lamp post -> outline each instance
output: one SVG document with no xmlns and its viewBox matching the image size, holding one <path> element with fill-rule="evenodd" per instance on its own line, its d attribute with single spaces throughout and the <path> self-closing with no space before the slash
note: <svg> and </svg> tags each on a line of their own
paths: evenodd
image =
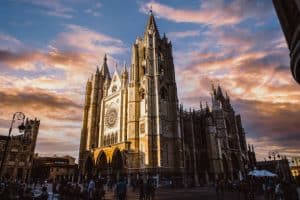
<svg viewBox="0 0 300 200">
<path fill-rule="evenodd" d="M 269 154 L 268 158 L 271 160 L 273 156 L 273 158 L 274 159 L 275 161 L 277 156 L 278 160 L 282 157 L 281 156 L 279 153 L 280 152 L 274 151 L 273 152 L 269 152 Z"/>
<path fill-rule="evenodd" d="M 295 167 L 296 165 L 298 168 L 300 160 L 298 157 L 292 157 L 292 161 L 291 161 L 294 165 L 295 163 Z"/>
<path fill-rule="evenodd" d="M 21 132 L 25 130 L 25 128 L 24 121 L 25 117 L 24 113 L 20 112 L 17 112 L 13 114 L 13 116 L 9 130 L 8 137 L 7 137 L 2 158 L 1 162 L 0 171 L 0 177 L 2 177 L 2 173 L 4 165 L 4 163 L 6 160 L 7 153 L 8 149 L 8 146 L 11 135 L 12 129 L 14 122 L 18 120 L 22 120 L 21 126 L 20 124 L 18 127 L 19 131 Z"/>
</svg>

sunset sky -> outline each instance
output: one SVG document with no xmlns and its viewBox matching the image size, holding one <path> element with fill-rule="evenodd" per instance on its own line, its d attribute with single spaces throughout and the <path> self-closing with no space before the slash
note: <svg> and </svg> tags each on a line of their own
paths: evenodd
<svg viewBox="0 0 300 200">
<path fill-rule="evenodd" d="M 151 5 L 161 34 L 165 33 L 172 42 L 179 100 L 183 103 L 185 108 L 199 108 L 200 100 L 208 102 L 212 83 L 219 84 L 230 96 L 234 108 L 241 114 L 248 142 L 254 144 L 259 160 L 268 156 L 268 151 L 275 150 L 284 155 L 300 155 L 300 134 L 299 130 L 300 118 L 300 87 L 292 78 L 289 66 L 289 53 L 271 0 L 197 0 L 193 1 L 171 0 L 158 1 L 124 0 L 105 1 L 101 0 L 6 0 L 1 2 L 0 11 L 0 134 L 7 135 L 13 112 L 21 111 L 31 118 L 37 117 L 41 122 L 36 151 L 42 154 L 67 154 L 78 157 L 79 143 L 86 81 L 96 69 L 96 65 L 101 65 L 104 54 L 108 53 L 108 60 L 111 73 L 115 70 L 115 63 L 131 62 L 131 46 L 137 37 L 143 34 Z M 13 134 L 19 134 L 15 128 Z"/>
</svg>

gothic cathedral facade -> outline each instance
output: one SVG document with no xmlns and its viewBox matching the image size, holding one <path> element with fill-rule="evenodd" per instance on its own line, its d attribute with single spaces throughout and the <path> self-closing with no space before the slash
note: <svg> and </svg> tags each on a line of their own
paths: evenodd
<svg viewBox="0 0 300 200">
<path fill-rule="evenodd" d="M 245 173 L 244 166 L 249 166 L 248 151 L 246 144 L 245 133 L 242 126 L 240 115 L 235 115 L 228 96 L 224 96 L 220 87 L 212 90 L 212 108 L 202 108 L 196 111 L 184 111 L 183 106 L 178 104 L 177 90 L 172 52 L 172 45 L 165 35 L 160 36 L 153 14 L 151 12 L 143 37 L 138 37 L 132 47 L 132 60 L 128 70 L 125 64 L 119 74 L 117 68 L 111 77 L 107 63 L 107 57 L 105 56 L 100 71 L 98 67 L 95 74 L 87 81 L 82 130 L 81 135 L 79 158 L 80 171 L 82 175 L 113 176 L 118 176 L 122 175 L 133 176 L 144 174 L 160 177 L 180 177 L 195 184 L 202 182 L 208 182 L 222 176 L 234 178 L 239 174 Z"/>
</svg>

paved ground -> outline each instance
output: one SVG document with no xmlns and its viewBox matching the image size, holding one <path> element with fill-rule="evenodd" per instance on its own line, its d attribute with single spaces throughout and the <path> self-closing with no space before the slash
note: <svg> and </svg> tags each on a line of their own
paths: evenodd
<svg viewBox="0 0 300 200">
<path fill-rule="evenodd" d="M 157 189 L 156 194 L 154 199 L 157 200 L 210 200 L 218 200 L 218 199 L 213 188 L 202 187 L 200 188 L 178 189 Z M 221 199 L 226 200 L 235 200 L 244 199 L 241 197 L 239 197 L 238 193 L 225 192 L 224 198 L 218 198 L 221 200 Z M 138 200 L 138 193 L 133 192 L 129 189 L 127 199 L 130 200 Z M 105 197 L 106 200 L 112 200 L 116 199 L 114 196 L 112 192 L 108 192 L 106 196 Z M 263 198 L 261 197 L 257 197 L 254 199 L 259 200 L 263 200 Z"/>
<path fill-rule="evenodd" d="M 225 192 L 224 198 L 217 198 L 214 188 L 203 187 L 200 187 L 196 188 L 182 188 L 176 189 L 158 188 L 156 191 L 155 200 L 209 200 L 243 200 L 244 198 L 237 193 L 229 192 Z M 131 188 L 130 189 L 129 187 L 128 192 L 127 200 L 138 200 L 139 198 L 138 192 L 133 192 Z M 114 192 L 112 191 L 106 191 L 105 200 L 115 200 Z M 48 185 L 48 190 L 50 195 L 49 199 L 52 199 L 52 185 Z M 256 196 L 255 200 L 262 200 L 265 199 L 261 196 Z M 296 189 L 298 190 L 299 198 L 300 200 L 300 188 Z M 53 200 L 58 200 L 54 196 Z"/>
</svg>

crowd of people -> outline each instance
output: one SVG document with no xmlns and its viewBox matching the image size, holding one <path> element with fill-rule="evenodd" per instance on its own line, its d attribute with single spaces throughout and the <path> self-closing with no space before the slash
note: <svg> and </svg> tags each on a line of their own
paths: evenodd
<svg viewBox="0 0 300 200">
<path fill-rule="evenodd" d="M 222 179 L 216 181 L 215 186 L 216 192 L 218 199 L 223 199 L 225 191 L 235 192 L 239 198 L 237 199 L 254 200 L 259 196 L 263 196 L 267 200 L 298 200 L 297 185 L 294 181 L 281 180 L 277 178 L 272 177 L 252 177 L 250 176 L 245 179 L 241 181 L 237 181 L 233 182 L 229 180 L 226 181 Z"/>
<path fill-rule="evenodd" d="M 36 193 L 34 193 L 34 189 L 32 188 L 30 184 L 27 184 L 23 182 L 1 181 L 0 184 L 0 199 L 7 200 L 48 200 L 49 195 L 47 191 L 47 187 L 43 186 L 42 185 L 41 189 L 38 194 Z"/>
<path fill-rule="evenodd" d="M 69 182 L 64 180 L 57 182 L 52 182 L 49 188 L 47 182 L 27 184 L 23 182 L 0 181 L 0 199 L 7 200 L 17 199 L 24 200 L 46 200 L 50 199 L 69 200 L 103 200 L 108 192 L 114 195 L 114 199 L 121 200 L 128 199 L 128 188 L 132 189 L 132 192 L 136 194 L 140 200 L 153 200 L 155 197 L 155 179 L 135 179 L 130 181 L 130 188 L 126 178 L 120 177 L 117 182 L 112 179 L 107 179 L 94 177 L 87 180 L 81 184 Z M 250 176 L 241 181 L 233 181 L 222 179 L 217 180 L 215 183 L 215 187 L 218 199 L 224 199 L 225 195 L 225 192 L 230 192 L 234 195 L 237 195 L 237 199 L 253 200 L 263 196 L 267 200 L 298 200 L 297 185 L 296 183 L 292 181 L 280 180 L 279 178 L 255 177 Z M 52 189 L 49 192 L 47 188 Z"/>
<path fill-rule="evenodd" d="M 121 200 L 127 199 L 127 186 L 128 184 L 127 179 L 121 177 L 118 181 L 114 181 L 110 179 L 97 178 L 95 177 L 89 179 L 85 181 L 81 184 L 69 182 L 64 180 L 57 182 L 56 181 L 49 183 L 46 182 L 27 184 L 23 182 L 12 181 L 2 181 L 0 185 L 0 199 L 7 200 L 17 199 L 24 200 L 46 200 L 50 199 L 69 200 L 100 200 L 104 199 L 107 192 L 110 192 L 114 194 L 114 199 Z M 142 179 L 132 180 L 131 186 L 133 192 L 136 192 L 140 200 L 150 200 L 154 199 L 154 195 L 155 189 L 154 182 L 150 179 L 146 181 Z M 52 191 L 48 191 L 48 188 L 51 188 Z M 47 186 L 51 183 L 52 187 Z"/>
</svg>

